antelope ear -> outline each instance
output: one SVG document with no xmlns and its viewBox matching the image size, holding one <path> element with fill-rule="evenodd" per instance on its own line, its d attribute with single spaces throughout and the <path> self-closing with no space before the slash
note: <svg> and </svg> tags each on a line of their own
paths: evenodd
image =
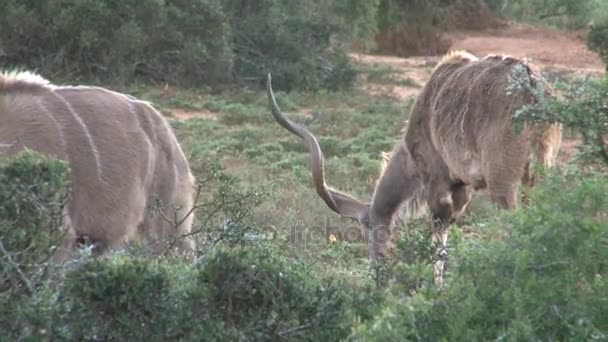
<svg viewBox="0 0 608 342">
<path fill-rule="evenodd" d="M 337 208 L 338 213 L 342 216 L 348 218 L 353 219 L 360 223 L 364 223 L 368 215 L 370 205 L 367 203 L 363 203 L 353 198 L 348 195 L 329 188 L 327 189 Z"/>
</svg>

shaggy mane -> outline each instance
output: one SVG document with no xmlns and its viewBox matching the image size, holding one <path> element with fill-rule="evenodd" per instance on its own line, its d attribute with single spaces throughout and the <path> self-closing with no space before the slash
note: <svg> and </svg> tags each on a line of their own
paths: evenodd
<svg viewBox="0 0 608 342">
<path fill-rule="evenodd" d="M 486 60 L 491 60 L 502 61 L 508 65 L 520 64 L 528 70 L 529 74 L 534 75 L 535 71 L 526 59 L 521 59 L 513 57 L 509 55 L 497 54 L 489 54 L 482 58 L 481 59 L 470 53 L 466 51 L 462 50 L 457 50 L 455 51 L 451 51 L 445 54 L 436 65 L 436 68 L 443 65 L 456 64 L 464 62 L 478 62 Z"/>
<path fill-rule="evenodd" d="M 52 88 L 53 84 L 48 80 L 38 74 L 28 71 L 5 71 L 0 73 L 0 92 L 29 91 L 34 91 Z"/>
<path fill-rule="evenodd" d="M 480 60 L 475 56 L 467 51 L 461 50 L 457 50 L 455 51 L 451 51 L 445 54 L 437 64 L 437 67 L 442 65 L 451 64 L 455 64 L 463 62 L 474 62 Z"/>
</svg>

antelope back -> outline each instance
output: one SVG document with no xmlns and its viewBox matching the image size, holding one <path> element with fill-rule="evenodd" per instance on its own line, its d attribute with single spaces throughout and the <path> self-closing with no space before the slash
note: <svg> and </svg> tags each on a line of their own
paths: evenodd
<svg viewBox="0 0 608 342">
<path fill-rule="evenodd" d="M 458 180 L 481 187 L 486 183 L 488 177 L 505 177 L 512 181 L 523 176 L 524 168 L 529 158 L 531 144 L 539 142 L 534 139 L 534 130 L 548 130 L 552 132 L 551 137 L 557 137 L 561 128 L 554 125 L 549 127 L 524 124 L 519 130 L 512 121 L 513 112 L 522 105 L 531 104 L 537 100 L 529 90 L 517 91 L 511 90 L 512 80 L 519 74 L 528 89 L 538 87 L 538 79 L 530 67 L 524 62 L 511 57 L 490 55 L 480 60 L 468 54 L 455 53 L 447 56 L 435 69 L 417 101 L 412 112 L 406 136 L 406 140 L 419 167 L 427 180 L 441 178 L 451 181 Z M 559 146 L 558 139 L 551 140 L 552 148 L 545 148 L 540 154 L 555 154 Z M 539 155 L 541 161 L 552 159 Z M 545 144 L 550 140 L 544 139 Z"/>
<path fill-rule="evenodd" d="M 98 87 L 76 86 L 55 86 L 40 78 L 32 78 L 30 74 L 3 74 L 0 78 L 0 144 L 9 145 L 0 152 L 11 156 L 26 147 L 68 161 L 71 169 L 72 197 L 68 207 L 71 225 L 77 235 L 85 235 L 107 247 L 118 246 L 126 241 L 146 237 L 156 239 L 166 237 L 171 233 L 172 227 L 161 215 L 155 215 L 145 208 L 156 198 L 166 205 L 183 206 L 182 215 L 193 206 L 194 180 L 184 154 L 172 130 L 164 118 L 148 103 L 124 94 Z M 190 232 L 191 218 L 178 228 L 180 232 Z M 172 213 L 165 207 L 167 217 L 174 217 Z"/>
</svg>

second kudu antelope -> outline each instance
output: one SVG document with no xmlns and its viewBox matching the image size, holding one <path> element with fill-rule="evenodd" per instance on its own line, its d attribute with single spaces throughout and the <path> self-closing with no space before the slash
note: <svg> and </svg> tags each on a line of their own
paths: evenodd
<svg viewBox="0 0 608 342">
<path fill-rule="evenodd" d="M 285 118 L 275 101 L 269 74 L 267 85 L 268 98 L 273 116 L 279 124 L 305 141 L 311 153 L 311 168 L 316 191 L 330 209 L 344 217 L 356 220 L 367 229 L 368 253 L 373 260 L 382 260 L 390 254 L 390 242 L 396 213 L 402 208 L 411 214 L 419 208 L 430 208 L 433 235 L 440 245 L 435 266 L 436 281 L 441 282 L 447 241 L 447 228 L 462 216 L 475 190 L 487 188 L 492 200 L 499 208 L 511 209 L 517 206 L 517 189 L 524 179 L 529 184 L 531 155 L 535 154 L 539 163 L 547 167 L 553 164 L 561 143 L 561 124 L 532 125 L 526 122 L 520 130 L 515 129 L 512 120 L 513 112 L 523 105 L 537 101 L 531 89 L 545 89 L 538 86 L 541 81 L 527 64 L 515 58 L 493 55 L 480 59 L 468 53 L 459 51 L 448 54 L 439 62 L 413 106 L 405 133 L 388 156 L 370 201 L 363 202 L 327 186 L 325 182 L 322 151 L 314 135 L 305 128 Z M 509 80 L 518 69 L 526 89 L 514 92 L 509 92 Z M 550 96 L 549 90 L 540 90 Z"/>
<path fill-rule="evenodd" d="M 71 170 L 71 197 L 66 209 L 63 227 L 66 233 L 64 241 L 54 257 L 54 261 L 64 261 L 78 237 L 85 236 L 98 245 L 98 254 L 111 248 L 122 246 L 125 242 L 145 239 L 156 242 L 190 233 L 193 217 L 191 212 L 195 199 L 195 179 L 191 173 L 188 162 L 172 130 L 164 118 L 148 103 L 130 96 L 98 87 L 86 86 L 56 86 L 39 76 L 26 72 L 16 73 L 0 73 L 0 155 L 10 157 L 27 148 L 68 162 Z M 175 217 L 169 209 L 164 209 L 166 215 L 159 215 L 148 209 L 159 199 L 164 206 L 180 206 L 173 223 L 167 217 Z M 195 247 L 192 238 L 185 238 L 180 243 L 183 251 L 190 251 Z"/>
</svg>

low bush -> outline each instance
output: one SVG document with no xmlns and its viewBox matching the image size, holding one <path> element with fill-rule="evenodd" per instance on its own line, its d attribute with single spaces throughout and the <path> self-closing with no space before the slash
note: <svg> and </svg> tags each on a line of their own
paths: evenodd
<svg viewBox="0 0 608 342">
<path fill-rule="evenodd" d="M 606 96 L 608 89 L 608 78 L 601 79 L 590 79 L 568 83 L 556 82 L 553 90 L 557 97 L 545 97 L 541 88 L 532 91 L 539 101 L 534 104 L 524 106 L 513 113 L 515 120 L 520 123 L 524 120 L 535 122 L 546 123 L 558 122 L 580 134 L 583 141 L 579 148 L 582 153 L 578 156 L 608 165 L 608 114 Z M 516 81 L 512 85 L 514 90 L 523 88 L 517 86 Z"/>
<path fill-rule="evenodd" d="M 574 29 L 579 29 L 585 27 L 601 2 L 601 0 L 516 0 L 512 1 L 500 0 L 486 0 L 493 9 L 505 16 L 519 21 L 545 25 L 559 28 Z"/>
<path fill-rule="evenodd" d="M 179 317 L 175 311 L 180 299 L 175 288 L 181 285 L 173 283 L 174 277 L 178 277 L 184 282 L 188 267 L 181 268 L 175 263 L 171 264 L 126 256 L 116 255 L 110 258 L 86 261 L 66 275 L 63 285 L 59 290 L 58 306 L 54 315 L 58 321 L 53 324 L 53 337 L 62 337 L 68 340 L 150 340 L 157 341 L 166 338 L 174 338 L 179 328 Z"/>
<path fill-rule="evenodd" d="M 323 12 L 323 1 L 299 2 L 280 0 L 267 0 L 254 2 L 242 0 L 227 0 L 224 5 L 234 33 L 233 43 L 235 54 L 235 73 L 244 81 L 264 84 L 268 71 L 273 74 L 273 87 L 280 90 L 300 89 L 304 90 L 331 89 L 338 89 L 350 86 L 354 80 L 355 72 L 346 55 L 341 49 L 334 48 L 331 43 L 332 36 L 340 32 L 340 28 L 331 19 L 336 17 L 333 12 Z"/>
<path fill-rule="evenodd" d="M 56 159 L 45 157 L 38 153 L 30 151 L 25 151 L 12 158 L 0 158 L 0 225 L 2 240 L 2 252 L 14 254 L 11 259 L 18 264 L 36 264 L 44 259 L 43 252 L 51 249 L 57 242 L 64 213 L 62 211 L 68 195 L 68 184 L 69 168 L 67 163 Z M 3 271 L 5 266 L 9 267 L 10 263 L 2 263 Z M 29 253 L 22 253 L 32 248 L 36 250 Z M 9 234 L 10 231 L 18 231 L 20 234 Z"/>
<path fill-rule="evenodd" d="M 586 177 L 552 174 L 532 191 L 532 204 L 525 209 L 504 213 L 490 223 L 479 236 L 467 236 L 454 251 L 449 279 L 440 293 L 432 286 L 422 286 L 414 293 L 395 287 L 387 304 L 375 318 L 362 325 L 354 335 L 361 340 L 567 340 L 604 340 L 608 335 L 608 325 L 606 319 L 608 305 L 608 250 L 606 246 L 608 235 L 607 199 L 608 181 L 603 176 Z M 403 272 L 411 280 L 412 265 L 397 271 L 396 276 Z"/>
<path fill-rule="evenodd" d="M 451 43 L 443 37 L 445 26 L 442 21 L 448 6 L 440 0 L 426 1 L 407 1 L 381 0 L 378 12 L 378 28 L 379 32 L 375 39 L 377 50 L 384 53 L 394 53 L 400 56 L 421 55 L 425 56 L 432 55 L 439 55 L 447 52 Z"/>
<path fill-rule="evenodd" d="M 39 316 L 39 312 L 46 313 L 50 308 L 52 293 L 45 289 L 52 280 L 53 272 L 46 263 L 59 243 L 62 236 L 61 224 L 63 220 L 62 211 L 69 189 L 69 168 L 65 162 L 43 156 L 35 152 L 25 151 L 12 158 L 0 157 L 0 329 L 4 338 L 17 339 L 26 331 L 37 335 L 39 326 L 44 328 L 48 317 Z"/>
<path fill-rule="evenodd" d="M 367 22 L 375 13 L 375 2 L 356 0 L 342 0 L 327 8 L 325 2 L 300 3 L 282 0 L 268 0 L 255 2 L 236 0 L 166 0 L 124 1 L 66 0 L 24 1 L 6 0 L 0 15 L 0 63 L 9 67 L 35 69 L 50 80 L 73 83 L 84 82 L 125 85 L 137 81 L 149 83 L 169 83 L 184 86 L 223 85 L 236 80 L 242 84 L 263 83 L 268 72 L 273 72 L 275 89 L 338 89 L 350 87 L 354 79 L 355 71 L 341 46 L 334 44 L 334 38 L 349 39 L 356 35 L 360 38 L 371 35 L 375 28 L 375 21 Z"/>
<path fill-rule="evenodd" d="M 491 27 L 498 27 L 504 24 L 497 14 L 488 5 L 486 0 L 408 0 L 404 1 L 390 0 L 380 0 L 378 11 L 378 32 L 375 38 L 376 47 L 379 52 L 396 54 L 400 56 L 429 56 L 442 55 L 448 51 L 452 43 L 445 34 L 448 30 L 457 29 L 483 29 Z M 497 5 L 492 3 L 493 8 Z"/>
<path fill-rule="evenodd" d="M 349 328 L 346 312 L 351 301 L 339 284 L 330 280 L 323 280 L 303 263 L 286 257 L 272 244 L 260 247 L 247 247 L 240 249 L 220 250 L 201 264 L 197 283 L 206 285 L 209 289 L 204 298 L 192 298 L 187 301 L 194 303 L 205 300 L 218 320 L 228 322 L 244 336 L 254 339 L 270 340 L 284 338 L 294 338 L 306 336 L 306 339 L 324 340 L 331 339 L 344 334 Z"/>
<path fill-rule="evenodd" d="M 477 30 L 482 30 L 488 28 L 494 28 L 504 26 L 505 23 L 500 19 L 496 12 L 491 9 L 491 0 L 489 4 L 487 0 L 451 0 L 450 13 L 445 19 L 450 28 Z"/>
<path fill-rule="evenodd" d="M 591 17 L 591 22 L 588 29 L 587 36 L 587 45 L 590 50 L 597 53 L 606 65 L 606 69 L 608 72 L 608 3 L 601 0 L 595 0 Z"/>
<path fill-rule="evenodd" d="M 39 300 L 19 303 L 31 316 L 31 321 L 40 323 L 35 329 L 25 329 L 11 336 L 25 338 L 46 338 L 65 340 L 138 340 L 161 341 L 169 339 L 187 340 L 264 339 L 310 339 L 335 340 L 348 334 L 353 318 L 359 316 L 369 317 L 373 303 L 367 302 L 376 296 L 367 293 L 373 289 L 349 286 L 343 277 L 322 277 L 317 271 L 294 259 L 287 257 L 271 245 L 257 246 L 250 245 L 234 248 L 219 248 L 202 258 L 197 266 L 164 259 L 152 259 L 117 253 L 105 259 L 84 260 L 70 269 L 64 269 L 61 282 L 37 290 L 49 296 L 47 306 L 42 306 Z M 21 322 L 13 320 L 13 325 L 2 332 L 14 332 Z M 8 318 L 8 312 L 1 313 Z"/>
<path fill-rule="evenodd" d="M 590 50 L 595 52 L 599 55 L 602 60 L 606 65 L 606 69 L 608 74 L 608 22 L 601 24 L 594 24 L 591 26 L 587 35 L 587 45 Z"/>
<path fill-rule="evenodd" d="M 226 24 L 221 0 L 199 0 L 193 1 L 173 0 L 169 1 L 149 0 L 144 1 L 80 0 L 14 1 L 5 1 L 0 17 L 1 64 L 10 66 L 36 69 L 48 78 L 73 83 L 83 81 L 92 82 L 97 81 L 123 83 L 141 79 L 148 81 L 177 83 L 182 85 L 211 84 L 229 81 L 232 65 L 232 54 L 230 42 L 230 29 Z"/>
</svg>

